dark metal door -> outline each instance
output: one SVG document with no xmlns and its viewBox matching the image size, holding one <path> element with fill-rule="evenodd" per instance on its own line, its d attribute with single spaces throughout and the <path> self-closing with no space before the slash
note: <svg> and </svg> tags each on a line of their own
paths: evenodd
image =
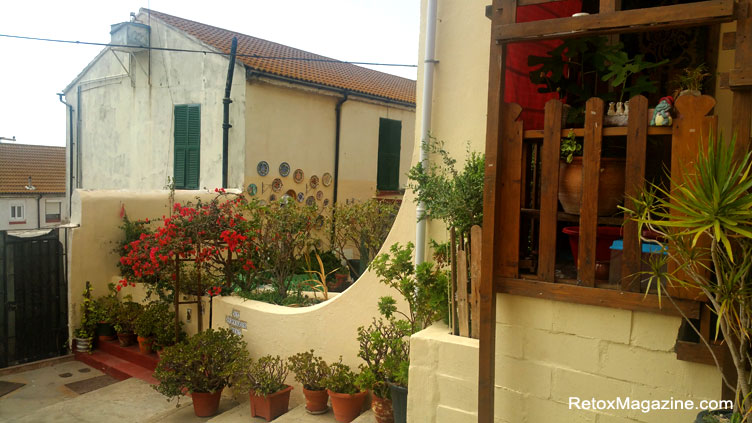
<svg viewBox="0 0 752 423">
<path fill-rule="evenodd" d="M 0 368 L 57 356 L 65 354 L 68 335 L 67 300 L 67 285 L 63 262 L 63 248 L 58 238 L 58 230 L 54 230 L 48 234 L 31 238 L 12 237 L 5 232 L 0 232 Z"/>
</svg>

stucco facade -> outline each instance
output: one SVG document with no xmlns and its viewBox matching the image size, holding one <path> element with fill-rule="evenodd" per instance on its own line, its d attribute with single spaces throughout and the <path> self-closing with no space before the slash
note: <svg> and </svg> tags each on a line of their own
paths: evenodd
<svg viewBox="0 0 752 423">
<path fill-rule="evenodd" d="M 62 194 L 43 194 L 39 195 L 13 196 L 0 196 L 0 231 L 5 230 L 11 231 L 16 230 L 23 230 L 53 228 L 58 226 L 68 217 L 67 208 L 67 202 Z M 23 212 L 23 217 L 19 218 L 15 216 L 11 217 L 11 207 L 17 207 L 21 205 Z M 60 211 L 56 215 L 51 212 Z M 48 209 L 51 213 L 47 214 Z"/>
<path fill-rule="evenodd" d="M 69 120 L 67 149 L 73 160 L 73 174 L 68 179 L 74 188 L 147 190 L 164 188 L 174 173 L 174 105 L 198 105 L 200 109 L 200 171 L 198 187 L 211 189 L 222 186 L 222 142 L 223 102 L 228 64 L 228 56 L 144 49 L 130 52 L 108 47 L 64 90 L 65 98 L 74 110 Z M 247 68 L 237 62 L 234 70 L 229 121 L 228 187 L 247 189 L 251 182 L 258 187 L 258 195 L 268 201 L 271 192 L 268 188 L 276 176 L 283 179 L 284 190 L 275 194 L 277 198 L 289 189 L 314 197 L 320 189 L 324 195 L 318 202 L 321 206 L 325 198 L 332 201 L 334 185 L 339 187 L 338 199 L 369 198 L 375 194 L 376 184 L 380 117 L 398 120 L 402 123 L 399 188 L 405 187 L 414 141 L 414 110 L 412 106 L 361 96 L 356 93 L 267 78 L 246 72 Z M 183 31 L 151 17 L 151 47 L 210 51 L 215 49 Z M 336 105 L 346 94 L 347 99 L 342 106 L 340 120 L 340 169 L 338 182 L 327 187 L 312 188 L 305 186 L 311 175 L 335 174 Z M 300 183 L 292 182 L 292 171 L 299 168 L 305 172 L 306 180 Z M 268 163 L 270 171 L 264 178 L 258 174 L 257 166 L 262 160 Z M 282 178 L 278 169 L 283 161 L 292 167 L 289 176 Z M 138 15 L 141 22 L 148 22 L 144 12 Z"/>
</svg>

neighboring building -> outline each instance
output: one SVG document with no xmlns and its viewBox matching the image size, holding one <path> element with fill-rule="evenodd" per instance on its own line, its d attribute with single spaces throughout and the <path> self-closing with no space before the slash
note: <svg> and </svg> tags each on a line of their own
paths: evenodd
<svg viewBox="0 0 752 423">
<path fill-rule="evenodd" d="M 415 81 L 349 64 L 260 39 L 142 8 L 133 22 L 112 25 L 112 42 L 126 47 L 107 47 L 63 90 L 68 107 L 68 147 L 72 165 L 68 187 L 91 189 L 163 189 L 173 177 L 177 189 L 199 189 L 223 186 L 223 106 L 232 37 L 238 37 L 237 59 L 230 98 L 227 167 L 227 187 L 248 189 L 251 183 L 265 201 L 273 194 L 277 197 L 291 190 L 320 204 L 372 197 L 376 190 L 395 191 L 404 188 L 414 145 Z M 165 49 L 200 50 L 208 53 L 172 51 Z M 302 170 L 303 178 L 293 178 L 297 169 Z M 276 189 L 275 178 L 280 178 L 283 187 Z"/>
<path fill-rule="evenodd" d="M 65 182 L 66 168 L 64 147 L 0 143 L 0 231 L 8 231 L 51 228 L 58 226 L 68 220 L 68 205 L 65 200 L 66 188 Z"/>
</svg>

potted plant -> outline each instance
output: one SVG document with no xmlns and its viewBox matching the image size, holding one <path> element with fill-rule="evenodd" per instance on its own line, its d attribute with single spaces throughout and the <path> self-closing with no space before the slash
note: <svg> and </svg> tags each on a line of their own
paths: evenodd
<svg viewBox="0 0 752 423">
<path fill-rule="evenodd" d="M 116 339 L 116 332 L 113 325 L 115 323 L 119 306 L 119 302 L 114 283 L 108 283 L 108 294 L 97 298 L 94 302 L 94 319 L 96 322 L 96 334 L 99 341 L 110 341 Z"/>
<path fill-rule="evenodd" d="M 362 389 L 359 384 L 358 375 L 352 371 L 350 367 L 342 363 L 341 355 L 339 361 L 330 365 L 330 373 L 324 380 L 328 395 L 331 399 L 332 407 L 336 421 L 342 423 L 346 423 L 350 422 L 360 415 L 368 390 Z"/>
<path fill-rule="evenodd" d="M 328 409 L 328 395 L 324 384 L 324 380 L 329 374 L 330 370 L 328 364 L 319 356 L 314 356 L 314 350 L 298 353 L 288 358 L 289 369 L 295 374 L 295 380 L 303 385 L 303 391 L 306 401 L 306 411 L 310 414 L 324 414 Z"/>
<path fill-rule="evenodd" d="M 173 329 L 174 336 L 174 313 L 171 313 L 167 303 L 156 301 L 147 305 L 139 315 L 136 320 L 134 326 L 134 330 L 137 336 L 140 351 L 144 354 L 150 354 L 152 351 L 152 347 L 156 333 L 163 327 Z"/>
<path fill-rule="evenodd" d="M 627 212 L 638 222 L 638 235 L 646 227 L 659 235 L 658 239 L 642 238 L 644 242 L 656 243 L 664 247 L 665 254 L 657 255 L 664 262 L 673 261 L 679 271 L 667 272 L 658 262 L 648 271 L 649 281 L 673 303 L 670 293 L 663 289 L 667 284 L 699 290 L 705 297 L 710 308 L 717 317 L 718 336 L 726 347 L 737 374 L 736 380 L 729 380 L 721 370 L 723 384 L 736 392 L 733 422 L 752 422 L 752 386 L 750 382 L 752 324 L 752 292 L 749 288 L 749 272 L 752 267 L 752 197 L 748 194 L 752 187 L 752 179 L 749 174 L 752 163 L 749 152 L 735 160 L 735 141 L 726 144 L 720 136 L 716 142 L 711 133 L 707 145 L 707 151 L 702 147 L 691 172 L 684 172 L 683 180 L 674 180 L 672 184 L 676 188 L 670 191 L 654 185 L 644 189 L 634 201 L 635 207 Z M 690 319 L 686 319 L 688 324 L 705 344 L 719 369 L 720 358 L 715 356 L 709 339 L 705 339 Z M 721 421 L 709 414 L 703 422 Z"/>
<path fill-rule="evenodd" d="M 125 347 L 132 345 L 136 342 L 136 335 L 134 331 L 135 323 L 144 308 L 140 303 L 133 302 L 130 295 L 125 297 L 125 301 L 119 303 L 115 324 L 114 325 L 120 345 Z"/>
<path fill-rule="evenodd" d="M 682 73 L 674 77 L 671 84 L 675 87 L 674 98 L 677 98 L 683 95 L 691 95 L 698 96 L 702 94 L 701 92 L 703 85 L 705 79 L 711 75 L 708 71 L 707 67 L 704 63 L 693 68 L 689 67 L 684 69 Z"/>
<path fill-rule="evenodd" d="M 287 361 L 278 356 L 267 355 L 256 360 L 248 359 L 242 372 L 237 379 L 237 384 L 241 391 L 249 390 L 251 413 L 252 417 L 262 417 L 269 422 L 288 411 L 290 394 L 293 387 L 285 384 L 285 380 L 289 372 Z"/>
<path fill-rule="evenodd" d="M 248 359 L 248 354 L 245 342 L 226 328 L 208 329 L 170 347 L 165 348 L 153 376 L 161 383 L 152 387 L 169 398 L 179 397 L 187 392 L 191 394 L 193 400 L 194 412 L 199 417 L 213 416 L 217 411 L 222 390 L 230 383 L 233 376 L 240 373 Z"/>
<path fill-rule="evenodd" d="M 312 275 L 313 277 L 302 282 L 308 286 L 314 293 L 314 298 L 317 292 L 322 293 L 323 300 L 328 300 L 328 291 L 329 293 L 328 282 L 329 276 L 339 269 L 337 268 L 327 272 L 321 256 L 315 250 L 314 252 L 319 268 L 316 270 L 312 268 L 310 256 L 308 254 L 304 256 L 306 263 L 306 268 L 305 272 Z"/>
<path fill-rule="evenodd" d="M 81 305 L 81 319 L 80 326 L 74 331 L 75 351 L 80 353 L 89 352 L 91 351 L 93 335 L 96 323 L 94 319 L 94 302 L 91 297 L 91 283 L 87 280 L 83 294 L 83 299 Z"/>
<path fill-rule="evenodd" d="M 559 175 L 559 187 L 558 198 L 564 212 L 579 215 L 582 195 L 583 172 L 582 149 L 581 143 L 576 139 L 574 131 L 570 131 L 567 137 L 561 139 L 560 149 L 561 157 Z M 609 216 L 618 212 L 618 206 L 622 203 L 625 183 L 625 159 L 605 157 L 601 159 L 601 172 L 599 177 L 598 198 L 598 216 Z"/>
</svg>

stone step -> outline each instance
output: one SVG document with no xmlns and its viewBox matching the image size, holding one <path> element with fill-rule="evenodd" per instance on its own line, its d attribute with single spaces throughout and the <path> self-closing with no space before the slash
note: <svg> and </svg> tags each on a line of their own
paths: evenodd
<svg viewBox="0 0 752 423">
<path fill-rule="evenodd" d="M 306 412 L 304 404 L 300 404 L 281 416 L 274 420 L 275 423 L 331 423 L 336 422 L 333 413 L 331 409 L 326 413 L 318 415 L 312 415 Z M 210 423 L 233 423 L 246 422 L 258 423 L 265 422 L 265 419 L 258 417 L 251 417 L 250 406 L 248 402 L 244 402 L 232 409 L 207 421 Z M 369 409 L 355 419 L 352 423 L 374 423 L 375 419 L 371 410 Z"/>
<path fill-rule="evenodd" d="M 136 363 L 122 359 L 111 354 L 100 350 L 96 350 L 91 353 L 75 353 L 76 360 L 80 361 L 105 373 L 121 381 L 133 377 L 144 381 L 150 384 L 156 384 L 159 382 L 152 377 L 153 370 L 143 367 Z"/>
<path fill-rule="evenodd" d="M 147 354 L 143 354 L 141 353 L 137 344 L 126 347 L 122 347 L 117 340 L 113 341 L 98 341 L 96 344 L 96 350 L 108 353 L 114 356 L 133 363 L 150 370 L 155 370 L 159 361 L 158 355 L 154 352 Z"/>
</svg>

